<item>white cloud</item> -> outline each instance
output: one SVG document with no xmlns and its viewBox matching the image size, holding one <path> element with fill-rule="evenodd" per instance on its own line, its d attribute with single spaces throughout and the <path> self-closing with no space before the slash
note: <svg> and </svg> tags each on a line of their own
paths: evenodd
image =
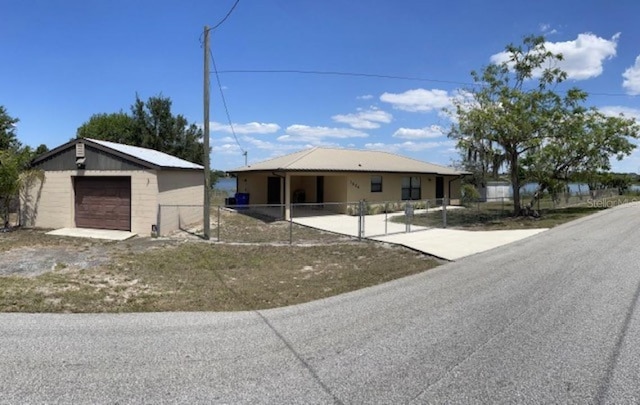
<svg viewBox="0 0 640 405">
<path fill-rule="evenodd" d="M 543 23 L 539 25 L 540 30 L 543 34 L 548 35 L 556 34 L 558 31 L 550 26 L 552 25 L 545 23 Z"/>
<path fill-rule="evenodd" d="M 253 151 L 269 151 L 276 154 L 282 154 L 301 149 L 300 148 L 300 144 L 285 144 L 277 142 L 273 142 L 249 136 L 243 136 L 240 140 L 240 144 L 246 149 Z M 228 137 L 217 139 L 212 139 L 211 146 L 212 151 L 214 154 L 233 155 L 241 156 L 242 151 L 233 138 Z"/>
<path fill-rule="evenodd" d="M 335 128 L 315 126 L 316 127 L 296 124 L 287 127 L 286 134 L 277 138 L 278 141 L 287 142 L 309 142 L 316 145 L 325 138 L 345 139 L 352 138 L 364 138 L 369 137 L 367 133 L 355 129 L 345 128 Z"/>
<path fill-rule="evenodd" d="M 236 134 L 269 134 L 277 132 L 280 128 L 280 126 L 274 123 L 266 123 L 250 122 L 245 124 L 233 123 L 233 129 Z M 222 132 L 231 133 L 233 132 L 230 125 L 215 122 L 210 122 L 210 130 L 214 132 Z"/>
<path fill-rule="evenodd" d="M 629 95 L 640 95 L 640 54 L 636 59 L 634 65 L 625 70 L 625 71 L 622 75 L 624 79 L 623 83 L 623 87 Z"/>
<path fill-rule="evenodd" d="M 617 43 L 621 33 L 616 34 L 609 40 L 599 37 L 591 33 L 584 33 L 578 35 L 576 39 L 571 41 L 557 42 L 546 42 L 545 47 L 550 51 L 554 53 L 561 53 L 563 56 L 563 60 L 558 62 L 557 66 L 566 72 L 569 79 L 579 80 L 583 80 L 596 77 L 602 74 L 604 61 L 612 58 L 616 55 Z M 509 61 L 508 52 L 504 51 L 490 56 L 490 61 L 497 64 Z M 542 71 L 534 72 L 534 77 L 539 77 Z"/>
<path fill-rule="evenodd" d="M 215 141 L 211 145 L 211 150 L 213 154 L 234 155 L 241 153 L 240 149 L 237 144 L 233 143 L 219 143 Z"/>
<path fill-rule="evenodd" d="M 437 125 L 433 125 L 422 128 L 399 128 L 393 135 L 393 137 L 404 139 L 419 139 L 436 138 L 441 137 L 445 135 L 444 130 L 441 126 Z"/>
<path fill-rule="evenodd" d="M 365 95 L 357 96 L 356 99 L 361 100 L 369 100 L 373 99 L 373 95 L 367 94 L 369 95 Z"/>
<path fill-rule="evenodd" d="M 367 149 L 394 152 L 394 153 L 403 151 L 412 152 L 419 152 L 427 150 L 432 149 L 443 147 L 447 147 L 448 148 L 452 145 L 452 141 L 430 142 L 421 142 L 405 141 L 407 142 L 389 144 L 383 143 L 368 143 L 363 146 Z"/>
<path fill-rule="evenodd" d="M 628 118 L 635 118 L 640 124 L 640 109 L 627 107 L 623 106 L 607 106 L 599 108 L 599 111 L 606 115 L 611 116 L 618 116 L 621 114 Z"/>
<path fill-rule="evenodd" d="M 438 89 L 429 90 L 420 88 L 409 90 L 403 93 L 384 93 L 380 96 L 380 100 L 391 104 L 395 108 L 406 111 L 413 112 L 429 112 L 435 110 L 440 110 L 451 105 L 451 96 L 447 91 Z"/>
<path fill-rule="evenodd" d="M 333 115 L 332 119 L 337 122 L 347 124 L 356 129 L 372 129 L 379 128 L 381 123 L 390 123 L 393 117 L 392 114 L 374 107 L 370 107 L 368 110 L 358 109 L 357 113 Z"/>
</svg>

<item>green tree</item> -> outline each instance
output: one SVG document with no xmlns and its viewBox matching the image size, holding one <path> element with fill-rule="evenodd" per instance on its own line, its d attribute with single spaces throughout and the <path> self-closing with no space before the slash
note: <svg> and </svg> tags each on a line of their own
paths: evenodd
<svg viewBox="0 0 640 405">
<path fill-rule="evenodd" d="M 569 182 L 575 173 L 590 173 L 595 174 L 611 170 L 610 158 L 615 157 L 619 159 L 630 154 L 636 146 L 630 139 L 637 138 L 640 130 L 634 119 L 628 119 L 624 117 L 612 117 L 604 115 L 594 108 L 587 109 L 579 105 L 575 105 L 564 109 L 564 118 L 548 128 L 544 144 L 527 155 L 525 162 L 528 172 L 528 179 L 538 183 L 538 189 L 530 205 L 534 204 L 537 197 L 547 189 L 557 189 Z M 624 186 L 623 182 L 608 185 L 622 190 Z"/>
<path fill-rule="evenodd" d="M 109 114 L 103 113 L 92 115 L 88 121 L 82 124 L 77 130 L 76 136 L 80 138 L 88 138 L 102 140 L 106 140 L 119 143 L 131 144 L 133 140 L 133 134 L 134 122 L 132 117 L 123 112 Z"/>
<path fill-rule="evenodd" d="M 9 215 L 11 211 L 12 204 L 16 203 L 20 193 L 24 192 L 29 187 L 37 180 L 44 182 L 44 173 L 43 171 L 30 168 L 30 163 L 34 155 L 32 151 L 28 146 L 17 151 L 8 149 L 4 150 L 0 150 L 0 215 L 5 228 L 9 226 Z"/>
<path fill-rule="evenodd" d="M 172 103 L 170 98 L 160 95 L 151 97 L 145 102 L 136 95 L 136 99 L 130 110 L 130 114 L 122 112 L 109 114 L 95 114 L 77 130 L 76 136 L 110 141 L 158 150 L 192 162 L 202 164 L 204 160 L 203 131 L 194 124 L 189 124 L 185 117 L 179 114 L 175 116 L 171 110 Z"/>
<path fill-rule="evenodd" d="M 21 145 L 17 138 L 15 130 L 16 129 L 16 125 L 19 121 L 19 119 L 11 117 L 8 113 L 5 107 L 0 105 L 0 151 L 8 149 L 17 150 Z"/>
<path fill-rule="evenodd" d="M 226 176 L 225 172 L 221 170 L 211 170 L 210 173 L 210 184 L 212 188 L 214 188 L 218 181 Z"/>
<path fill-rule="evenodd" d="M 563 56 L 546 50 L 544 37 L 537 36 L 524 37 L 522 46 L 507 45 L 504 62 L 487 66 L 480 72 L 471 72 L 477 86 L 469 91 L 470 97 L 455 101 L 457 123 L 453 125 L 449 136 L 457 142 L 457 147 L 466 153 L 475 153 L 496 171 L 504 162 L 510 177 L 513 189 L 514 214 L 519 215 L 530 212 L 522 207 L 520 189 L 525 180 L 537 181 L 541 187 L 536 196 L 546 189 L 557 188 L 557 182 L 564 179 L 577 170 L 600 170 L 609 168 L 609 159 L 614 156 L 621 158 L 631 152 L 635 146 L 628 138 L 638 138 L 639 129 L 634 121 L 623 117 L 606 117 L 593 108 L 588 109 L 583 106 L 588 94 L 577 88 L 571 88 L 561 96 L 556 90 L 556 86 L 567 78 L 567 74 L 556 66 Z"/>
<path fill-rule="evenodd" d="M 33 153 L 33 156 L 34 158 L 49 151 L 49 148 L 44 144 L 40 144 Z"/>
</svg>

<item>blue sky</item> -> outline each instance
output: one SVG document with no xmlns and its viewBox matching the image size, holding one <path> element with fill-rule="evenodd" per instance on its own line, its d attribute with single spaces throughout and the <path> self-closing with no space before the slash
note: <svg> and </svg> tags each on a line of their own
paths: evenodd
<svg viewBox="0 0 640 405">
<path fill-rule="evenodd" d="M 640 118 L 640 3 L 634 0 L 602 1 L 473 1 L 439 2 L 415 0 L 340 1 L 336 0 L 241 0 L 228 20 L 211 34 L 211 46 L 238 141 L 230 132 L 215 75 L 211 75 L 211 124 L 212 168 L 227 170 L 244 164 L 243 150 L 247 150 L 249 163 L 313 146 L 325 146 L 385 150 L 436 163 L 449 164 L 458 156 L 446 133 L 451 121 L 442 111 L 461 88 L 471 81 L 470 73 L 497 59 L 507 43 L 519 43 L 526 34 L 545 34 L 551 48 L 564 54 L 571 84 L 590 92 L 589 103 L 611 113 L 621 112 Z M 93 114 L 127 111 L 138 93 L 143 100 L 160 93 L 172 99 L 174 112 L 201 126 L 203 119 L 203 52 L 200 39 L 204 25 L 214 25 L 222 19 L 236 0 L 195 1 L 127 0 L 0 0 L 0 102 L 12 116 L 19 118 L 18 137 L 26 145 L 55 147 L 75 136 L 76 129 Z M 275 73 L 223 73 L 232 70 L 280 70 L 333 71 L 420 78 L 426 80 L 402 80 L 389 78 Z M 615 170 L 640 172 L 640 150 L 624 161 L 614 163 Z"/>
</svg>

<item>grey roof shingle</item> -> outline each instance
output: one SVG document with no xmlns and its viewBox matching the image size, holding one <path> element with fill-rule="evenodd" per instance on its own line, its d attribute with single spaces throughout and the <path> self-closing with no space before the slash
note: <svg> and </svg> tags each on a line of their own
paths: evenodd
<svg viewBox="0 0 640 405">
<path fill-rule="evenodd" d="M 375 151 L 313 147 L 309 149 L 230 170 L 228 172 L 233 173 L 257 171 L 329 171 L 352 172 L 386 172 L 409 173 L 430 173 L 444 175 L 461 175 L 466 173 L 450 167 L 429 163 L 387 152 Z"/>
</svg>

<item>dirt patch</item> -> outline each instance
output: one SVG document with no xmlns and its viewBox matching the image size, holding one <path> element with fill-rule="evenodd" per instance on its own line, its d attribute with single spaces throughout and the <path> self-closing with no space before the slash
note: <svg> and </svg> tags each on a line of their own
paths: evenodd
<svg viewBox="0 0 640 405">
<path fill-rule="evenodd" d="M 306 302 L 358 289 L 427 270 L 438 265 L 437 261 L 404 248 L 373 242 L 349 240 L 339 242 L 335 238 L 309 229 L 304 243 L 296 245 L 265 243 L 224 243 L 190 239 L 136 238 L 121 242 L 111 242 L 50 236 L 41 231 L 20 230 L 0 236 L 0 312 L 133 312 L 156 311 L 230 311 L 270 308 Z M 265 225 L 261 222 L 253 225 L 249 223 L 246 233 L 258 233 Z"/>
<path fill-rule="evenodd" d="M 110 259 L 109 255 L 101 247 L 92 247 L 85 250 L 71 247 L 47 247 L 40 246 L 32 247 L 16 248 L 3 253 L 0 257 L 0 275 L 11 275 L 34 276 L 58 269 L 63 269 L 68 267 L 82 269 L 89 269 L 107 263 Z"/>
<path fill-rule="evenodd" d="M 56 270 L 86 270 L 95 268 L 109 263 L 116 259 L 121 259 L 130 255 L 145 252 L 181 242 L 177 240 L 142 238 L 136 238 L 121 242 L 117 242 L 80 238 L 75 238 L 46 235 L 46 231 L 17 229 L 10 232 L 5 232 L 0 237 L 0 276 L 19 276 L 32 277 Z"/>
</svg>

